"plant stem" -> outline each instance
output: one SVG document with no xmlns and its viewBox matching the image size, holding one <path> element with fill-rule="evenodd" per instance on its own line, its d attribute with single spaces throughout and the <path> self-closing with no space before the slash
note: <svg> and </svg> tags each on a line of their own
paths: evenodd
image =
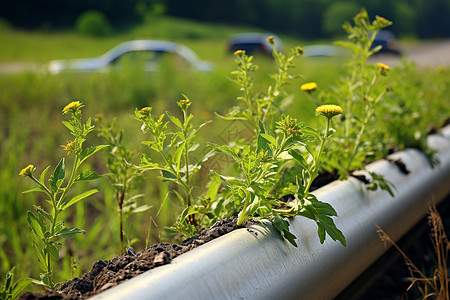
<svg viewBox="0 0 450 300">
<path fill-rule="evenodd" d="M 239 226 L 243 223 L 247 214 L 247 212 L 246 211 L 249 204 L 249 200 L 250 196 L 248 191 L 245 191 L 245 198 L 243 207 L 240 218 L 238 219 L 237 224 Z"/>
<path fill-rule="evenodd" d="M 185 163 L 185 178 L 186 178 L 184 186 L 186 187 L 185 189 L 187 200 L 187 208 L 191 207 L 192 203 L 192 190 L 190 184 L 189 163 L 189 151 L 188 128 L 188 124 L 187 107 L 183 112 L 184 121 L 183 128 L 183 134 L 185 145 L 184 149 Z M 189 214 L 188 219 L 191 225 L 197 226 L 196 225 L 195 215 L 190 215 Z"/>
<path fill-rule="evenodd" d="M 312 184 L 313 180 L 317 177 L 319 170 L 320 164 L 320 160 L 325 144 L 325 143 L 328 138 L 328 133 L 331 121 L 331 118 L 327 118 L 326 127 L 324 135 L 322 139 L 321 138 L 321 143 L 316 157 L 314 160 L 314 164 L 308 180 L 308 183 L 304 191 L 305 196 L 307 194 Z"/>
<path fill-rule="evenodd" d="M 355 157 L 360 145 L 363 134 L 368 123 L 373 113 L 373 109 L 370 109 L 367 113 L 366 117 L 361 127 L 354 145 L 352 149 L 351 153 L 349 157 L 346 169 L 348 171 L 350 170 L 351 164 L 353 160 Z"/>
</svg>

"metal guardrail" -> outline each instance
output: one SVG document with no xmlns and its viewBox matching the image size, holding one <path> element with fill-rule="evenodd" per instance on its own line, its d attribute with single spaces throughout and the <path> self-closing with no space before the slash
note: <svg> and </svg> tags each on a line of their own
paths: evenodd
<svg viewBox="0 0 450 300">
<path fill-rule="evenodd" d="M 450 193 L 450 126 L 446 126 L 439 135 L 433 135 L 428 138 L 429 146 L 436 150 L 440 165 L 432 169 L 423 154 L 415 150 L 406 150 L 389 156 L 393 159 L 401 158 L 410 172 L 407 176 L 401 172 L 395 164 L 386 160 L 381 160 L 367 166 L 368 170 L 384 175 L 386 179 L 395 185 L 394 198 L 384 191 L 367 191 L 362 183 L 353 178 L 345 181 L 336 181 L 318 190 L 314 194 L 322 201 L 330 203 L 338 213 L 335 223 L 346 236 L 348 246 L 344 247 L 328 237 L 324 244 L 320 244 L 315 223 L 301 217 L 292 218 L 290 230 L 297 236 L 298 249 L 285 241 L 272 229 L 260 226 L 254 226 L 249 229 L 239 229 L 199 247 L 174 259 L 171 263 L 149 271 L 91 298 L 96 300 L 105 299 L 260 299 L 333 299 L 387 250 L 382 244 L 376 232 L 375 223 L 382 227 L 393 240 L 397 240 L 415 225 L 426 213 L 429 202 L 433 201 L 437 204 Z"/>
</svg>

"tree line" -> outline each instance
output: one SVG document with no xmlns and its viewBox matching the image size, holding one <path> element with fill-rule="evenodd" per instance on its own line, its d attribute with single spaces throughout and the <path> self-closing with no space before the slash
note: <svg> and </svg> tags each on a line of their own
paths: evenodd
<svg viewBox="0 0 450 300">
<path fill-rule="evenodd" d="M 80 15 L 89 10 L 95 10 L 101 12 L 114 27 L 118 28 L 138 23 L 144 19 L 142 9 L 153 10 L 157 7 L 167 15 L 203 21 L 255 26 L 271 31 L 279 33 L 291 34 L 305 38 L 313 38 L 332 37 L 343 33 L 341 26 L 345 20 L 349 20 L 364 6 L 372 16 L 379 15 L 395 22 L 391 29 L 399 35 L 423 38 L 450 37 L 450 0 L 346 0 L 342 1 L 324 0 L 228 0 L 224 1 L 196 0 L 101 0 L 94 1 L 88 0 L 37 0 L 0 1 L 0 18 L 13 26 L 32 29 L 47 27 L 52 29 L 67 28 L 73 26 Z"/>
</svg>

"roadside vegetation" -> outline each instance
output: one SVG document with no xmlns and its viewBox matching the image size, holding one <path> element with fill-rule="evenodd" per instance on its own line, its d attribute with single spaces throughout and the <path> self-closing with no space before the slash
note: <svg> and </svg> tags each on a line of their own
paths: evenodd
<svg viewBox="0 0 450 300">
<path fill-rule="evenodd" d="M 390 25 L 388 20 L 378 17 L 372 21 L 363 9 L 346 28 L 351 39 L 342 45 L 349 48 L 353 56 L 351 60 L 305 60 L 300 42 L 286 37 L 286 51 L 274 53 L 273 57 L 249 56 L 244 52 L 226 53 L 226 39 L 229 34 L 240 31 L 235 27 L 218 27 L 162 17 L 153 25 L 143 25 L 118 36 L 95 39 L 72 33 L 32 33 L 7 29 L 0 32 L 0 36 L 12 42 L 0 52 L 0 61 L 28 61 L 45 62 L 54 58 L 91 57 L 102 53 L 121 42 L 138 36 L 176 40 L 193 48 L 201 58 L 213 61 L 217 67 L 210 73 L 190 73 L 169 63 L 155 73 L 149 74 L 135 66 L 115 72 L 82 74 L 68 73 L 57 75 L 34 71 L 0 75 L 0 157 L 4 165 L 0 169 L 0 218 L 0 273 L 11 279 L 14 265 L 16 278 L 38 278 L 36 255 L 41 269 L 40 283 L 50 287 L 88 271 L 94 259 L 107 259 L 132 246 L 139 249 L 160 241 L 172 241 L 193 235 L 219 218 L 238 214 L 240 223 L 252 217 L 261 217 L 269 220 L 291 244 L 295 245 L 295 238 L 289 231 L 289 216 L 302 215 L 317 223 L 320 242 L 328 236 L 345 245 L 345 237 L 333 223 L 336 213 L 330 205 L 319 201 L 310 191 L 314 179 L 325 170 L 346 178 L 366 163 L 384 156 L 394 148 L 416 147 L 425 152 L 434 166 L 437 162 L 424 142 L 428 133 L 439 128 L 449 116 L 449 69 L 421 70 L 409 64 L 393 69 L 383 64 L 369 64 L 366 59 L 373 54 L 367 34 Z M 384 180 L 371 173 L 368 189 L 382 188 L 395 193 Z M 70 151 L 74 161 L 66 168 L 76 172 L 65 182 L 65 158 Z M 279 200 L 286 194 L 294 195 L 295 201 L 286 203 Z M 18 193 L 37 187 L 44 193 Z M 69 113 L 70 121 L 63 121 L 61 112 Z M 69 186 L 75 195 L 66 199 Z M 407 123 L 409 135 L 402 133 Z"/>
</svg>

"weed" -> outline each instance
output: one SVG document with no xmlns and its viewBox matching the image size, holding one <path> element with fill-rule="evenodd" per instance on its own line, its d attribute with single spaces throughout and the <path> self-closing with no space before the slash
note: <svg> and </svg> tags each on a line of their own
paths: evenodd
<svg viewBox="0 0 450 300">
<path fill-rule="evenodd" d="M 109 171 L 108 177 L 115 190 L 115 195 L 119 216 L 120 252 L 123 254 L 125 250 L 124 243 L 124 231 L 123 224 L 125 219 L 132 214 L 146 211 L 152 207 L 148 205 L 137 206 L 137 200 L 145 195 L 141 194 L 129 195 L 133 188 L 133 184 L 143 176 L 142 171 L 132 165 L 131 161 L 136 155 L 138 151 L 131 151 L 124 146 L 122 141 L 123 137 L 123 130 L 119 130 L 115 129 L 115 119 L 111 122 L 105 121 L 102 114 L 96 116 L 95 120 L 98 125 L 98 135 L 103 138 L 108 146 L 108 156 L 106 164 Z"/>
<path fill-rule="evenodd" d="M 192 177 L 199 171 L 203 163 L 205 162 L 212 156 L 213 152 L 209 151 L 203 155 L 200 159 L 195 162 L 191 162 L 191 152 L 195 151 L 200 144 L 194 140 L 197 133 L 208 121 L 196 127 L 191 123 L 193 115 L 188 113 L 188 109 L 191 104 L 190 100 L 185 96 L 178 104 L 184 116 L 180 119 L 168 112 L 159 116 L 153 115 L 151 107 L 145 107 L 135 112 L 136 119 L 143 123 L 141 128 L 144 133 L 149 133 L 153 136 L 153 140 L 142 142 L 162 157 L 163 163 L 159 164 L 144 154 L 141 159 L 141 163 L 139 167 L 142 170 L 159 170 L 161 173 L 161 180 L 174 183 L 183 191 L 183 195 L 174 189 L 173 192 L 185 208 L 175 224 L 174 228 L 185 236 L 190 237 L 198 230 L 198 222 L 195 217 L 198 212 L 194 204 Z M 168 122 L 164 121 L 166 114 L 170 121 L 176 128 L 175 132 L 168 132 Z"/>
<path fill-rule="evenodd" d="M 74 158 L 73 166 L 66 186 L 62 186 L 66 178 L 65 162 L 65 158 L 61 159 L 48 180 L 48 184 L 46 184 L 46 176 L 51 166 L 48 166 L 37 179 L 34 175 L 36 169 L 33 165 L 29 165 L 21 171 L 19 175 L 27 177 L 37 184 L 37 188 L 24 192 L 42 192 L 48 197 L 47 202 L 51 209 L 46 209 L 39 206 L 35 206 L 36 214 L 28 210 L 27 217 L 28 223 L 32 230 L 34 241 L 33 245 L 41 271 L 39 284 L 45 285 L 50 288 L 55 288 L 56 284 L 53 279 L 52 259 L 59 260 L 59 255 L 58 248 L 62 246 L 60 238 L 72 239 L 75 235 L 86 231 L 75 227 L 71 228 L 65 228 L 65 222 L 59 220 L 59 215 L 64 211 L 79 201 L 84 199 L 99 191 L 96 189 L 90 190 L 73 197 L 67 195 L 72 186 L 78 182 L 97 179 L 100 177 L 95 171 L 87 170 L 79 171 L 81 165 L 88 158 L 106 146 L 99 146 L 83 148 L 83 144 L 86 140 L 86 137 L 94 128 L 89 118 L 83 125 L 81 109 L 84 105 L 75 100 L 63 108 L 63 114 L 71 114 L 69 121 L 63 121 L 63 124 L 67 127 L 74 138 L 72 141 L 68 141 L 64 148 L 69 154 L 73 152 Z"/>
</svg>

